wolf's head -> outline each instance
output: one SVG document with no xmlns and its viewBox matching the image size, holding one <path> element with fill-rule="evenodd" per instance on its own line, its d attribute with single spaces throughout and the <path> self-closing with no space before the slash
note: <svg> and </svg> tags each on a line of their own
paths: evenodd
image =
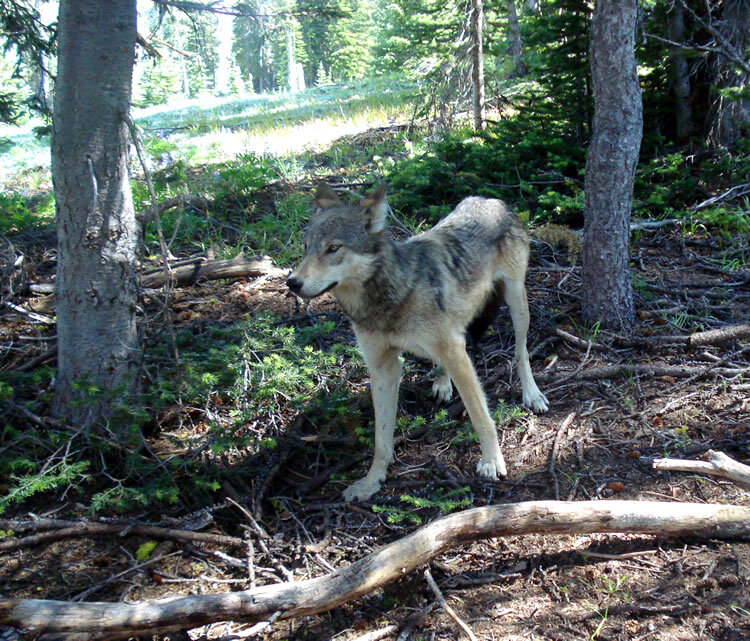
<svg viewBox="0 0 750 641">
<path fill-rule="evenodd" d="M 315 211 L 305 232 L 305 254 L 303 259 L 287 280 L 288 287 L 302 298 L 313 298 L 338 287 L 346 288 L 364 282 L 373 272 L 378 251 L 387 232 L 385 186 L 381 186 L 357 204 L 349 205 L 341 202 L 335 192 L 324 182 L 318 186 L 315 196 Z"/>
</svg>

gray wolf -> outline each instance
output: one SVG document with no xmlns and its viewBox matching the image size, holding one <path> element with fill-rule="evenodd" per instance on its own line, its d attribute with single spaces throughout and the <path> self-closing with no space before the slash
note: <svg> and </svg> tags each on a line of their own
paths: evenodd
<svg viewBox="0 0 750 641">
<path fill-rule="evenodd" d="M 478 436 L 482 455 L 476 472 L 493 480 L 507 474 L 496 431 L 477 375 L 466 349 L 466 335 L 480 336 L 495 317 L 501 298 L 507 302 L 515 331 L 515 354 L 524 405 L 538 413 L 548 410 L 548 401 L 534 382 L 526 345 L 529 317 L 525 281 L 529 252 L 528 238 L 519 219 L 502 201 L 469 196 L 433 228 L 400 243 L 392 240 L 386 218 L 388 208 L 383 185 L 354 205 L 344 204 L 327 184 L 320 184 L 315 195 L 315 209 L 304 235 L 305 257 L 286 281 L 296 295 L 309 300 L 330 291 L 350 320 L 370 375 L 375 417 L 375 454 L 368 474 L 343 491 L 346 501 L 365 500 L 378 491 L 393 457 L 393 441 L 401 368 L 400 354 L 405 351 L 433 361 L 445 371 L 434 381 L 433 392 L 443 400 L 449 400 L 454 382 Z"/>
</svg>

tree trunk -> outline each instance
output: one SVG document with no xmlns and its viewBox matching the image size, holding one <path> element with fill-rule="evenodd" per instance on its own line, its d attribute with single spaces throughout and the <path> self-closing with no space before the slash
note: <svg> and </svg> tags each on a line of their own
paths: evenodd
<svg viewBox="0 0 750 641">
<path fill-rule="evenodd" d="M 477 131 L 485 128 L 485 91 L 483 61 L 483 0 L 472 0 L 471 31 L 472 75 L 474 127 Z"/>
<path fill-rule="evenodd" d="M 508 19 L 510 39 L 510 51 L 513 62 L 513 71 L 511 75 L 514 77 L 523 77 L 527 75 L 528 69 L 522 58 L 522 44 L 520 26 L 516 7 L 515 0 L 506 0 L 506 4 L 508 15 Z"/>
<path fill-rule="evenodd" d="M 642 102 L 635 61 L 634 42 L 637 9 L 636 0 L 598 0 L 592 19 L 590 54 L 595 108 L 592 139 L 588 150 L 585 180 L 585 216 L 582 258 L 583 268 L 583 318 L 588 325 L 600 322 L 602 327 L 624 329 L 631 327 L 634 321 L 633 295 L 629 267 L 629 229 L 634 177 L 642 134 Z"/>
<path fill-rule="evenodd" d="M 233 60 L 232 44 L 233 40 L 233 30 L 234 16 L 220 13 L 215 16 L 217 21 L 216 28 L 216 32 L 218 41 L 217 52 L 217 63 L 215 71 L 215 94 L 222 96 L 229 95 L 232 89 L 231 82 L 231 76 Z M 234 8 L 234 0 L 227 0 L 221 5 L 230 10 Z"/>
<path fill-rule="evenodd" d="M 692 109 L 689 102 L 691 87 L 689 66 L 683 48 L 672 45 L 670 49 L 671 71 L 671 89 L 675 102 L 675 136 L 678 141 L 684 142 L 693 134 L 693 120 Z M 684 44 L 686 31 L 683 6 L 678 3 L 674 3 L 669 11 L 668 34 L 671 41 Z"/>
<path fill-rule="evenodd" d="M 124 118 L 129 109 L 136 36 L 136 0 L 114 0 L 104 3 L 94 0 L 61 0 L 58 31 L 59 53 L 53 117 L 52 172 L 57 208 L 58 244 L 57 288 L 58 370 L 53 413 L 88 429 L 106 414 L 107 404 L 98 392 L 126 393 L 134 392 L 141 353 L 135 313 L 138 299 L 135 267 L 141 232 L 133 206 L 128 173 L 128 130 Z"/>
</svg>

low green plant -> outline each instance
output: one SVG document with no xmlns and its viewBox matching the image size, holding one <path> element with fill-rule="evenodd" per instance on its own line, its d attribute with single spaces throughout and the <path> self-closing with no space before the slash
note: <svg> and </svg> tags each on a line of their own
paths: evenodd
<svg viewBox="0 0 750 641">
<path fill-rule="evenodd" d="M 613 599 L 618 599 L 627 602 L 631 600 L 630 592 L 624 587 L 628 579 L 625 574 L 614 579 L 608 576 L 603 576 L 601 585 L 597 587 L 591 584 L 581 577 L 579 581 L 591 589 L 602 593 L 604 598 L 604 604 L 594 608 L 600 617 L 600 621 L 595 630 L 589 637 L 590 641 L 596 641 L 600 636 L 604 627 L 608 620 L 609 608 Z"/>
<path fill-rule="evenodd" d="M 261 314 L 234 325 L 184 328 L 175 334 L 181 360 L 173 362 L 169 337 L 161 336 L 146 350 L 145 369 L 159 373 L 138 397 L 125 398 L 114 392 L 107 394 L 83 380 L 76 384 L 88 403 L 107 403 L 111 409 L 108 422 L 86 434 L 55 430 L 17 429 L 11 421 L 0 422 L 0 477 L 9 482 L 10 489 L 0 500 L 0 511 L 42 492 L 76 489 L 87 483 L 92 493 L 89 506 L 92 512 L 115 511 L 159 505 L 169 508 L 181 499 L 201 504 L 212 500 L 225 475 L 234 473 L 224 460 L 240 451 L 260 456 L 278 449 L 278 435 L 271 432 L 258 433 L 248 427 L 276 415 L 303 410 L 313 405 L 333 417 L 346 413 L 346 422 L 359 411 L 345 387 L 339 384 L 341 360 L 352 347 L 334 344 L 330 336 L 336 326 L 330 322 L 297 329 L 268 314 Z M 205 418 L 200 433 L 166 430 L 161 439 L 168 454 L 158 454 L 143 435 L 155 429 L 157 418 L 171 407 L 192 408 Z M 19 401 L 29 395 L 29 408 L 36 412 L 35 403 L 48 402 L 35 391 L 49 386 L 50 371 L 42 370 L 14 378 L 11 386 L 6 374 L 0 374 L 2 399 Z M 320 394 L 321 385 L 338 391 L 327 398 Z M 251 467 L 243 473 L 254 474 Z"/>
<path fill-rule="evenodd" d="M 598 335 L 601 323 L 599 321 L 588 327 L 582 323 L 578 323 L 575 318 L 569 316 L 568 318 L 573 326 L 576 333 L 579 336 L 584 340 L 594 342 Z"/>
<path fill-rule="evenodd" d="M 404 508 L 393 506 L 386 506 L 372 505 L 373 513 L 382 514 L 390 524 L 397 525 L 406 522 L 415 525 L 421 525 L 425 519 L 424 510 L 431 510 L 435 516 L 443 515 L 459 509 L 465 508 L 471 505 L 470 488 L 464 487 L 446 491 L 439 487 L 432 497 L 418 497 L 406 494 L 400 495 L 400 502 L 410 507 Z"/>
<path fill-rule="evenodd" d="M 496 407 L 492 414 L 498 429 L 503 429 L 515 422 L 528 416 L 528 412 L 522 407 L 518 405 L 510 405 L 503 399 L 499 399 Z"/>
<path fill-rule="evenodd" d="M 216 190 L 216 196 L 220 198 L 229 196 L 236 197 L 263 188 L 276 177 L 277 173 L 274 168 L 274 161 L 268 158 L 259 156 L 251 152 L 238 155 L 235 160 L 225 164 L 218 172 L 219 181 Z"/>
</svg>

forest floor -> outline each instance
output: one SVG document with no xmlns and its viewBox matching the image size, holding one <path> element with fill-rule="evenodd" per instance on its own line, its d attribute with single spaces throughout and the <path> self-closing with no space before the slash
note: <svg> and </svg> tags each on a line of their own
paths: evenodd
<svg viewBox="0 0 750 641">
<path fill-rule="evenodd" d="M 216 456 L 227 471 L 203 531 L 242 537 L 254 545 L 238 550 L 217 544 L 164 540 L 146 561 L 135 554 L 150 538 L 122 532 L 121 536 L 88 536 L 82 531 L 67 538 L 18 548 L 0 555 L 1 596 L 80 600 L 139 601 L 186 594 L 208 594 L 326 575 L 453 509 L 545 499 L 579 500 L 620 499 L 750 505 L 750 493 L 727 481 L 690 474 L 654 472 L 649 462 L 655 457 L 698 458 L 712 448 L 747 463 L 750 458 L 750 343 L 736 339 L 689 349 L 684 338 L 693 331 L 746 323 L 750 317 L 750 275 L 745 266 L 730 269 L 731 257 L 742 257 L 749 240 L 665 227 L 634 237 L 633 266 L 638 322 L 632 336 L 583 329 L 576 321 L 581 293 L 580 268 L 546 243 L 534 242 L 528 280 L 531 317 L 529 344 L 536 380 L 550 402 L 550 412 L 537 417 L 515 409 L 521 394 L 512 368 L 513 330 L 505 311 L 472 354 L 492 407 L 498 407 L 499 435 L 509 471 L 507 479 L 493 483 L 473 475 L 480 452 L 459 399 L 441 408 L 431 396 L 428 364 L 409 358 L 401 388 L 401 426 L 395 461 L 380 492 L 367 502 L 347 506 L 340 494 L 347 484 L 364 473 L 371 457 L 369 438 L 372 413 L 366 371 L 346 354 L 340 362 L 340 384 L 347 388 L 348 410 L 328 417 L 317 404 L 287 409 L 249 427 L 258 439 L 274 439 L 276 447 Z M 750 637 L 750 543 L 637 535 L 562 534 L 506 537 L 468 544 L 446 552 L 430 563 L 431 571 L 450 606 L 480 639 L 559 641 L 747 641 Z M 227 623 L 191 630 L 189 639 L 242 639 L 252 634 L 269 640 L 458 639 L 463 633 L 437 602 L 420 570 L 366 596 L 322 614 L 276 623 L 259 632 L 250 625 Z M 315 339 L 322 353 L 353 342 L 351 327 L 328 296 L 313 302 L 307 313 L 285 287 L 283 276 L 254 279 L 206 282 L 174 290 L 171 302 L 177 329 L 199 334 L 214 326 L 227 327 L 272 311 L 279 325 L 299 330 L 324 320 L 333 325 Z M 1 524 L 33 515 L 72 520 L 89 517 L 86 487 L 74 491 L 40 494 L 7 510 Z M 200 443 L 210 417 L 192 406 L 160 415 L 157 427 L 146 435 L 150 449 L 167 455 L 175 432 Z M 21 368 L 46 350 L 45 341 L 22 342 L 41 330 L 28 317 L 5 314 L 0 325 L 2 344 L 25 345 L 7 360 L 4 370 Z M 181 502 L 164 521 L 154 507 L 117 515 L 129 523 L 152 523 L 190 530 L 187 503 Z M 50 275 L 51 236 L 28 253 L 41 280 Z M 27 295 L 22 306 L 45 314 L 41 299 Z M 339 388 L 321 387 L 319 395 L 334 394 Z M 242 474 L 249 467 L 261 473 Z"/>
</svg>

